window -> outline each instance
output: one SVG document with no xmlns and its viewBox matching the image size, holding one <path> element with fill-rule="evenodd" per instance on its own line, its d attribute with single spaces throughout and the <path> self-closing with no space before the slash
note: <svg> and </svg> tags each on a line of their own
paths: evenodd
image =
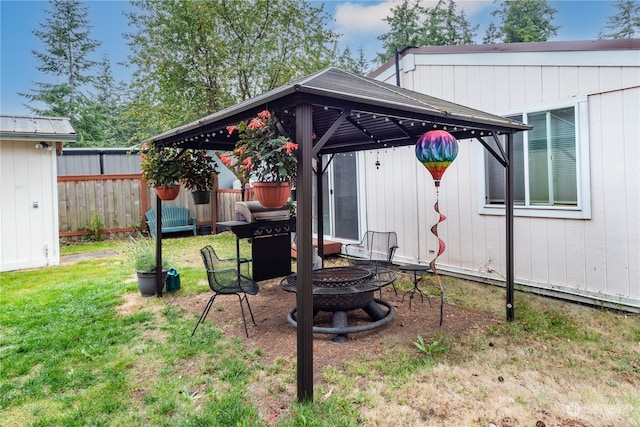
<svg viewBox="0 0 640 427">
<path fill-rule="evenodd" d="M 547 109 L 534 109 L 518 114 L 507 114 L 508 117 L 533 126 L 532 130 L 515 134 L 513 141 L 514 202 L 516 215 L 576 218 L 590 218 L 588 176 L 587 99 L 581 99 L 570 104 L 556 105 Z M 504 190 L 505 182 L 504 169 L 496 159 L 487 151 L 483 150 L 484 195 L 480 213 L 502 213 L 505 201 Z M 504 135 L 500 140 L 504 147 Z"/>
</svg>

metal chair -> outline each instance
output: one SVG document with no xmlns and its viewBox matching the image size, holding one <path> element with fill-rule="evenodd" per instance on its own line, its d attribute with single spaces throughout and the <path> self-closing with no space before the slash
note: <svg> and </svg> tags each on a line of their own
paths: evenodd
<svg viewBox="0 0 640 427">
<path fill-rule="evenodd" d="M 191 335 L 192 337 L 201 322 L 206 318 L 212 306 L 215 299 L 218 295 L 230 295 L 234 294 L 238 296 L 246 335 L 249 338 L 248 330 L 242 301 L 245 301 L 252 319 L 254 326 L 256 325 L 254 317 L 248 300 L 247 295 L 256 295 L 259 290 L 257 283 L 247 275 L 241 274 L 239 269 L 244 260 L 235 258 L 227 259 L 220 259 L 209 244 L 200 250 L 201 255 L 206 268 L 208 281 L 210 287 L 214 294 L 210 298 Z"/>
<path fill-rule="evenodd" d="M 344 245 L 345 253 L 351 264 L 378 267 L 389 267 L 392 263 L 395 252 L 398 247 L 397 233 L 393 232 L 366 231 L 359 243 L 355 243 Z M 397 293 L 394 282 L 391 284 L 396 295 Z"/>
<path fill-rule="evenodd" d="M 365 261 L 368 263 L 377 263 L 391 265 L 396 250 L 398 247 L 397 234 L 393 232 L 366 231 L 359 243 L 349 244 L 345 245 L 345 253 L 348 257 L 352 257 L 360 258 L 360 261 Z"/>
</svg>

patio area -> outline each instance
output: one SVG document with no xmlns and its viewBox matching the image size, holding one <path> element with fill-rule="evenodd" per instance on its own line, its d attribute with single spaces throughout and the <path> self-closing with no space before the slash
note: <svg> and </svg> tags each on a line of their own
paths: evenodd
<svg viewBox="0 0 640 427">
<path fill-rule="evenodd" d="M 315 333 L 313 337 L 314 365 L 314 382 L 320 381 L 327 366 L 340 366 L 360 355 L 375 357 L 385 348 L 397 346 L 411 351 L 415 348 L 413 343 L 419 335 L 430 341 L 439 334 L 455 335 L 486 331 L 488 327 L 504 323 L 504 318 L 481 311 L 473 311 L 445 303 L 443 327 L 439 327 L 439 288 L 434 278 L 427 274 L 419 285 L 432 299 L 431 307 L 427 300 L 414 299 L 410 309 L 408 297 L 402 300 L 405 293 L 412 285 L 413 276 L 400 272 L 396 285 L 400 287 L 396 296 L 391 285 L 382 288 L 382 298 L 395 308 L 395 316 L 387 325 L 371 330 L 348 334 L 348 341 L 344 343 L 334 342 L 331 334 Z M 249 350 L 260 349 L 264 363 L 270 364 L 279 358 L 296 359 L 296 329 L 287 321 L 287 315 L 296 304 L 296 295 L 281 288 L 279 279 L 260 282 L 260 293 L 249 298 L 257 326 L 249 325 L 250 339 L 245 342 Z M 233 297 L 222 297 L 217 299 L 205 322 L 211 322 L 229 338 L 244 339 L 244 330 L 237 299 Z M 208 292 L 188 297 L 172 298 L 172 302 L 193 315 L 200 313 L 208 297 Z M 348 326 L 362 325 L 372 321 L 363 310 L 348 311 Z M 321 311 L 314 319 L 314 326 L 327 327 L 332 326 L 332 313 Z M 327 264 L 331 266 L 347 266 L 345 258 L 331 257 Z M 202 279 L 197 285 L 208 289 L 206 282 Z"/>
</svg>

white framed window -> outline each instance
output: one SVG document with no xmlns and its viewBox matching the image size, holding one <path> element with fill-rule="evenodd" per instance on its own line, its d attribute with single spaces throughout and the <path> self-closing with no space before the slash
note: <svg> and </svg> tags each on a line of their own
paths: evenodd
<svg viewBox="0 0 640 427">
<path fill-rule="evenodd" d="M 515 134 L 513 142 L 514 214 L 518 216 L 589 219 L 591 215 L 590 207 L 588 117 L 587 97 L 580 97 L 567 102 L 548 104 L 500 114 L 533 126 L 532 130 Z M 484 214 L 504 215 L 505 191 L 505 170 L 495 158 L 486 150 L 482 150 L 480 158 L 479 213 Z M 504 148 L 505 136 L 500 136 L 500 141 Z M 490 145 L 496 142 L 487 140 Z"/>
</svg>

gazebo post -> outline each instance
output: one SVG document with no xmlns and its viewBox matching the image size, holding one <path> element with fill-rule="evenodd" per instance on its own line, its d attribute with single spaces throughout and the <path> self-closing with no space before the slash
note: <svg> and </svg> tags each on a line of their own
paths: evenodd
<svg viewBox="0 0 640 427">
<path fill-rule="evenodd" d="M 156 297 L 162 297 L 162 290 L 163 286 L 162 275 L 162 264 L 163 266 L 162 257 L 162 199 L 156 194 L 156 260 Z"/>
<path fill-rule="evenodd" d="M 317 155 L 317 166 L 315 174 L 317 195 L 316 199 L 317 219 L 318 251 L 318 256 L 322 259 L 321 263 L 324 268 L 324 243 L 323 238 L 324 232 L 323 215 L 323 209 L 322 198 L 324 189 L 323 188 L 323 177 L 324 173 L 321 155 Z"/>
<path fill-rule="evenodd" d="M 313 120 L 311 104 L 297 104 L 296 109 L 296 133 L 295 140 L 299 147 L 297 151 L 298 161 L 297 186 L 297 218 L 296 222 L 297 238 L 297 266 L 298 288 L 296 295 L 297 307 L 297 395 L 300 402 L 313 401 L 313 299 L 312 276 L 312 180 L 313 176 L 312 165 L 312 144 Z"/>
<path fill-rule="evenodd" d="M 508 321 L 514 320 L 514 244 L 513 191 L 513 133 L 506 134 L 506 158 L 505 173 L 506 177 L 505 182 L 505 211 L 506 258 L 506 317 Z"/>
</svg>

